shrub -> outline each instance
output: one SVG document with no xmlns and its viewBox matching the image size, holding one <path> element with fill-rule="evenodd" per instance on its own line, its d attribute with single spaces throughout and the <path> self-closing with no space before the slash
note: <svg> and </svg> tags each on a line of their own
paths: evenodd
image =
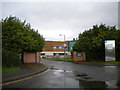
<svg viewBox="0 0 120 90">
<path fill-rule="evenodd" d="M 4 49 L 2 51 L 2 66 L 5 67 L 9 67 L 20 66 L 21 65 L 21 61 L 20 56 L 18 53 L 10 51 L 8 51 Z"/>
</svg>

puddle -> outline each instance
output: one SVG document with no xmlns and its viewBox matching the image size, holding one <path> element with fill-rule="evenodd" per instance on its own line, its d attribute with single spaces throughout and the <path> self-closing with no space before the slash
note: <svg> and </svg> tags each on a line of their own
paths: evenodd
<svg viewBox="0 0 120 90">
<path fill-rule="evenodd" d="M 64 63 L 62 62 L 57 62 L 60 63 Z"/>
<path fill-rule="evenodd" d="M 84 73 L 80 73 L 82 74 L 76 74 L 76 78 L 74 79 L 78 80 L 91 79 L 92 79 L 92 77 L 88 77 L 88 75 Z"/>
<path fill-rule="evenodd" d="M 64 70 L 52 70 L 55 72 L 64 72 Z"/>
<path fill-rule="evenodd" d="M 87 74 L 83 73 L 77 73 L 75 79 L 75 80 L 80 82 L 79 83 L 80 88 L 102 88 L 102 90 L 108 88 L 120 88 L 120 81 L 117 81 L 115 80 L 107 82 L 103 81 L 93 81 L 93 78 L 88 76 Z"/>
<path fill-rule="evenodd" d="M 54 71 L 57 72 L 63 72 L 68 73 L 72 73 L 74 71 L 71 71 L 61 70 L 54 68 Z"/>
<path fill-rule="evenodd" d="M 64 70 L 54 70 L 56 69 L 53 70 L 55 75 L 58 77 L 63 77 L 64 75 L 64 86 L 67 88 L 82 88 L 82 90 L 86 89 L 87 88 L 89 90 L 91 90 L 91 88 L 103 88 L 100 90 L 105 90 L 111 88 L 120 88 L 120 81 L 116 81 L 116 80 L 106 82 L 104 81 L 99 81 L 92 79 L 94 78 L 89 76 L 85 73 L 82 73 L 78 72 L 68 71 L 64 72 Z"/>
<path fill-rule="evenodd" d="M 79 84 L 80 88 L 102 88 L 102 90 L 107 90 L 105 89 L 109 88 L 107 89 L 112 88 L 114 89 L 117 88 L 115 89 L 120 88 L 120 81 L 116 81 L 118 82 L 114 81 L 110 82 L 98 81 L 91 81 L 83 80 L 79 80 Z"/>
<path fill-rule="evenodd" d="M 105 82 L 101 81 L 91 81 L 79 80 L 79 82 L 80 88 L 107 88 L 107 86 Z M 103 90 L 104 89 L 102 89 L 102 90 Z"/>
<path fill-rule="evenodd" d="M 65 87 L 68 88 L 79 88 L 79 81 L 78 81 L 73 78 L 65 78 Z"/>
<path fill-rule="evenodd" d="M 79 74 L 76 74 L 77 77 L 81 77 L 88 76 L 87 74 L 83 73 Z"/>
<path fill-rule="evenodd" d="M 74 71 L 65 71 L 70 73 Z"/>
<path fill-rule="evenodd" d="M 104 66 L 104 68 L 107 73 L 109 71 L 114 72 L 112 71 L 117 70 L 116 66 Z"/>
<path fill-rule="evenodd" d="M 119 89 L 120 87 L 120 81 L 117 81 L 116 85 Z"/>
</svg>

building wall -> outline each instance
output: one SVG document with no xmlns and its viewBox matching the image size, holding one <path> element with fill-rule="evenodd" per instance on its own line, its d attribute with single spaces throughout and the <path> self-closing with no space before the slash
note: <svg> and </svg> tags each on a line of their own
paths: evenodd
<svg viewBox="0 0 120 90">
<path fill-rule="evenodd" d="M 48 51 L 44 52 L 41 52 L 41 56 L 45 58 L 64 58 L 64 52 L 55 52 L 51 51 L 47 52 Z M 66 58 L 70 58 L 71 57 L 71 53 L 67 51 L 66 52 Z M 44 54 L 46 55 L 43 55 Z"/>
<path fill-rule="evenodd" d="M 51 41 L 45 41 L 45 48 L 44 46 L 43 51 L 53 51 L 53 42 Z"/>
<path fill-rule="evenodd" d="M 60 49 L 59 47 L 61 46 L 61 48 L 64 44 L 64 42 L 60 41 L 45 41 L 45 47 L 43 48 L 43 52 L 46 51 L 64 51 L 64 49 Z M 68 42 L 66 42 L 65 43 L 68 47 Z M 65 50 L 68 51 L 68 48 Z M 56 48 L 55 49 L 55 47 L 56 47 Z"/>
<path fill-rule="evenodd" d="M 65 50 L 66 52 L 66 56 L 70 55 L 69 51 L 68 53 L 68 42 L 58 41 L 45 41 L 45 48 L 44 46 L 42 53 L 41 51 L 41 56 L 47 58 L 47 57 L 54 58 L 63 58 L 64 56 L 64 44 L 66 44 L 66 46 L 67 46 Z"/>
<path fill-rule="evenodd" d="M 37 53 L 33 52 L 24 52 L 23 55 L 23 63 L 40 63 L 40 53 L 38 51 Z"/>
</svg>

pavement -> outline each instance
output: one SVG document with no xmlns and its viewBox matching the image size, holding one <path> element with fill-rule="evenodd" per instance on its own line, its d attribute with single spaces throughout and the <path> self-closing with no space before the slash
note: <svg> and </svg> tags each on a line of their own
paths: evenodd
<svg viewBox="0 0 120 90">
<path fill-rule="evenodd" d="M 26 77 L 32 75 L 43 72 L 44 71 L 48 69 L 48 66 L 47 66 L 43 64 L 39 63 L 40 64 L 24 64 L 22 65 L 20 70 L 12 72 L 4 73 L 2 75 L 2 83 L 3 83 L 15 80 Z"/>
</svg>

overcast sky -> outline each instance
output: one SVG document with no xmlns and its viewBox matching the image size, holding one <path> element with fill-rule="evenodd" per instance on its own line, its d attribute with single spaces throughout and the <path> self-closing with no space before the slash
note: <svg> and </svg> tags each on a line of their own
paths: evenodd
<svg viewBox="0 0 120 90">
<path fill-rule="evenodd" d="M 81 33 L 85 30 L 92 28 L 92 26 L 98 24 L 98 25 L 102 23 L 104 24 L 113 26 L 114 25 L 118 26 L 118 3 L 116 2 L 65 2 L 67 3 L 63 2 L 3 2 L 2 5 L 2 18 L 4 18 L 10 16 L 10 15 L 15 16 L 23 20 L 26 20 L 28 24 L 29 23 L 31 24 L 32 28 L 36 29 L 46 40 L 59 41 L 63 41 L 63 37 L 58 35 L 61 34 L 65 34 L 66 38 L 66 40 L 72 40 L 73 38 L 77 38 L 79 33 Z"/>
</svg>

